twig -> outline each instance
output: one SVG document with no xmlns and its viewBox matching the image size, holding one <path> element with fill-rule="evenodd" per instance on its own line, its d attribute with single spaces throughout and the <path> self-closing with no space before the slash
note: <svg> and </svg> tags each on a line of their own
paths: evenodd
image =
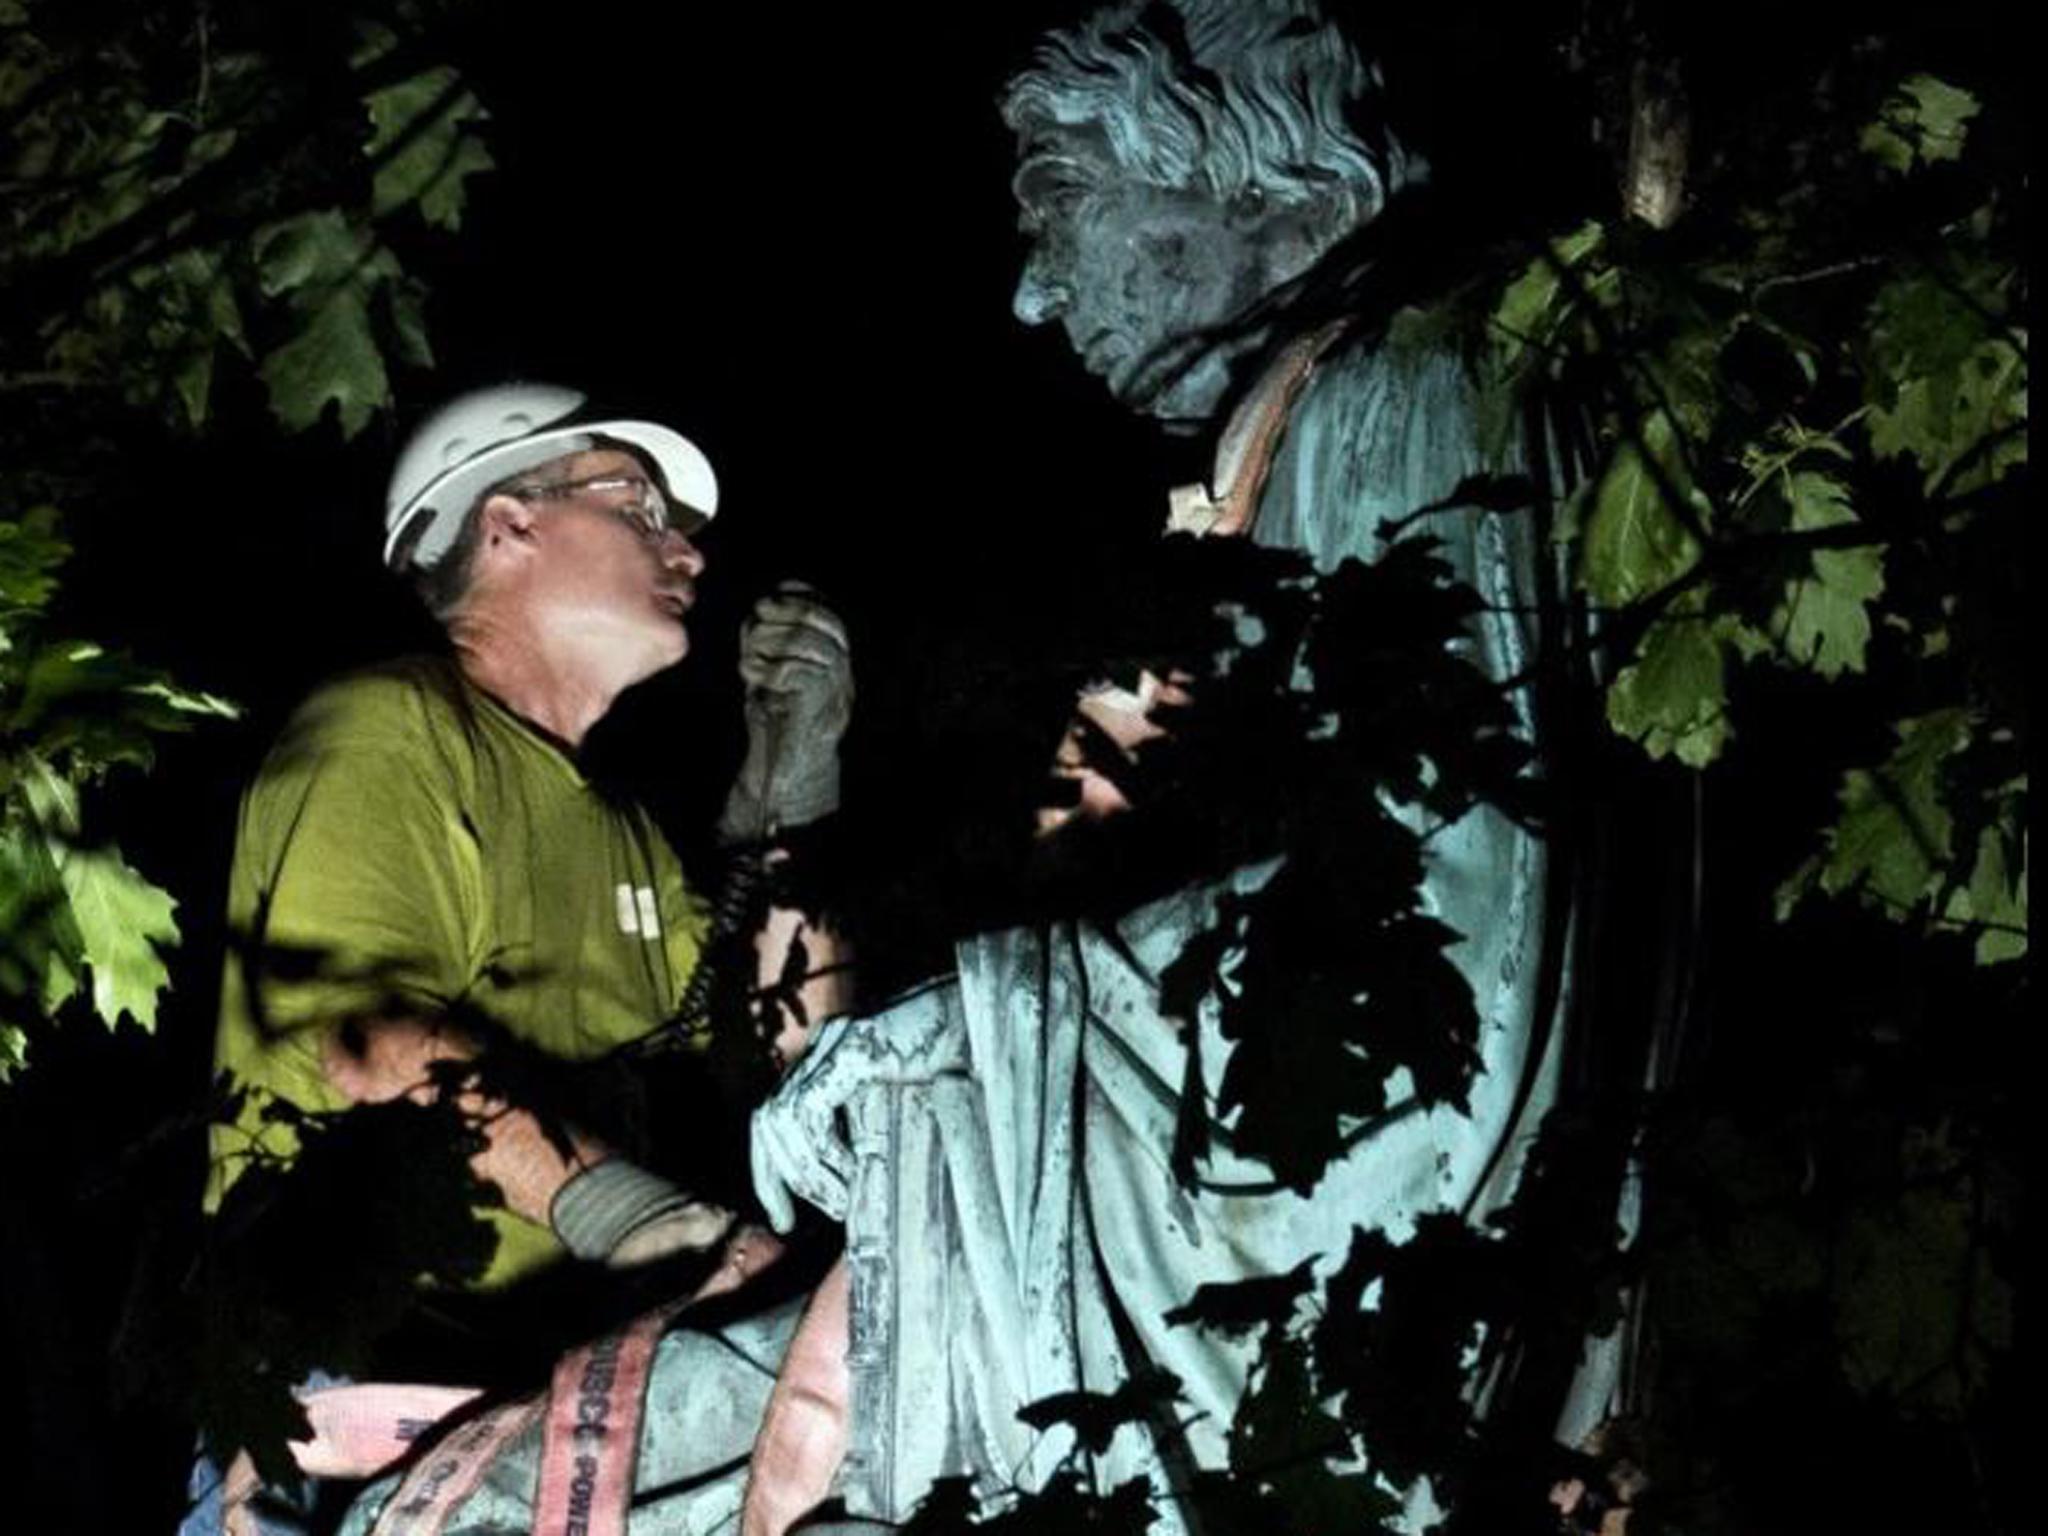
<svg viewBox="0 0 2048 1536">
<path fill-rule="evenodd" d="M 1879 256 L 1865 256 L 1842 260 L 1806 272 L 1782 274 L 1767 278 L 1758 283 L 1751 294 L 1752 304 L 1769 291 L 1819 281 L 1884 264 L 1886 258 Z"/>
</svg>

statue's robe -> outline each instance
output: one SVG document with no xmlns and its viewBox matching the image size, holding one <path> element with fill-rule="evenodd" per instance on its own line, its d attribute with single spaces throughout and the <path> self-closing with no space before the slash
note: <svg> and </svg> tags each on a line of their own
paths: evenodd
<svg viewBox="0 0 2048 1536">
<path fill-rule="evenodd" d="M 1510 1197 L 1521 1154 L 1556 1094 L 1558 1033 L 1537 1027 L 1545 921 L 1545 847 L 1496 810 L 1482 806 L 1429 840 L 1424 908 L 1464 936 L 1449 954 L 1470 985 L 1482 1024 L 1468 1113 L 1399 1100 L 1306 1197 L 1274 1189 L 1270 1169 L 1233 1153 L 1225 1121 L 1197 1188 L 1183 1188 L 1169 1165 L 1186 1059 L 1182 1022 L 1162 1014 L 1158 978 L 1189 938 L 1209 924 L 1220 891 L 1255 887 L 1276 867 L 1269 862 L 1152 902 L 1105 929 L 1080 921 L 992 933 L 959 944 L 956 975 L 838 1031 L 830 1046 L 852 1060 L 793 1078 L 763 1114 L 800 1122 L 807 1092 L 845 1098 L 855 1164 L 845 1221 L 853 1279 L 852 1446 L 841 1484 L 853 1512 L 902 1520 L 937 1477 L 968 1476 L 986 1499 L 1040 1486 L 1075 1455 L 1073 1433 L 1021 1422 L 1021 1407 L 1072 1390 L 1110 1391 L 1148 1364 L 1178 1376 L 1185 1398 L 1083 1462 L 1104 1490 L 1140 1474 L 1169 1489 L 1187 1466 L 1226 1466 L 1226 1435 L 1253 1365 L 1255 1344 L 1161 1321 L 1200 1285 L 1282 1273 L 1314 1255 L 1321 1275 L 1341 1262 L 1355 1226 L 1404 1237 L 1420 1214 L 1450 1210 L 1478 1223 Z M 1380 524 L 1444 499 L 1483 463 L 1468 380 L 1454 359 L 1341 346 L 1325 357 L 1295 402 L 1258 502 L 1253 538 L 1306 552 L 1320 569 L 1377 551 Z M 1456 574 L 1486 602 L 1469 642 L 1495 678 L 1526 677 L 1533 651 L 1534 559 L 1528 518 L 1461 508 L 1429 519 Z M 1196 1021 L 1212 1103 L 1228 1053 L 1211 1002 Z M 1583 1380 L 1567 1435 L 1599 1418 L 1601 1389 Z M 1534 730 L 1524 695 L 1515 699 L 1523 731 Z"/>
</svg>

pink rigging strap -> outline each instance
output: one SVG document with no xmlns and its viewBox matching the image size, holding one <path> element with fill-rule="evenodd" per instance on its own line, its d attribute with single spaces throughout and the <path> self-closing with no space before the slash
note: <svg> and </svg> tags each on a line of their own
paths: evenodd
<svg viewBox="0 0 2048 1536">
<path fill-rule="evenodd" d="M 542 1419 L 542 1444 L 531 1531 L 537 1536 L 624 1536 L 634 1480 L 646 1386 L 657 1345 L 683 1300 L 650 1311 L 620 1330 L 569 1352 L 558 1362 L 548 1392 L 500 1405 L 457 1429 L 410 1468 L 373 1528 L 372 1536 L 439 1536 L 451 1516 L 475 1491 L 491 1465 L 518 1436 Z"/>
<path fill-rule="evenodd" d="M 532 1536 L 624 1536 L 635 1476 L 647 1382 L 657 1346 L 672 1319 L 688 1302 L 679 1300 L 646 1313 L 625 1328 L 569 1353 L 558 1363 L 548 1395 Z"/>
<path fill-rule="evenodd" d="M 414 1464 L 390 1498 L 372 1530 L 372 1536 L 439 1536 L 449 1517 L 473 1493 L 492 1461 L 540 1416 L 546 1404 L 536 1395 L 490 1409 L 457 1429 Z"/>
</svg>

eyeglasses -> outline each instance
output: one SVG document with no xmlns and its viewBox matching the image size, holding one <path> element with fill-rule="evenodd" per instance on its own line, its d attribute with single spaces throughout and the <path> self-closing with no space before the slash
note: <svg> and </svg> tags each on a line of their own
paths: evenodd
<svg viewBox="0 0 2048 1536">
<path fill-rule="evenodd" d="M 562 499 L 586 495 L 602 498 L 605 509 L 620 517 L 650 542 L 658 540 L 671 525 L 667 501 L 657 484 L 643 477 L 608 474 L 574 481 L 505 487 L 505 493 L 521 500 Z"/>
</svg>

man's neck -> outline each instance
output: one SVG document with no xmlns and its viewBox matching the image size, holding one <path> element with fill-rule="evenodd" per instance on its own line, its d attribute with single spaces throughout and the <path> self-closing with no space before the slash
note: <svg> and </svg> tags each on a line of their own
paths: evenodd
<svg viewBox="0 0 2048 1536">
<path fill-rule="evenodd" d="M 449 628 L 457 664 L 465 677 L 517 714 L 573 749 L 579 747 L 587 733 L 609 710 L 621 689 L 602 669 L 585 664 L 572 650 L 541 644 L 537 637 L 492 623 L 479 616 L 460 619 Z"/>
</svg>

